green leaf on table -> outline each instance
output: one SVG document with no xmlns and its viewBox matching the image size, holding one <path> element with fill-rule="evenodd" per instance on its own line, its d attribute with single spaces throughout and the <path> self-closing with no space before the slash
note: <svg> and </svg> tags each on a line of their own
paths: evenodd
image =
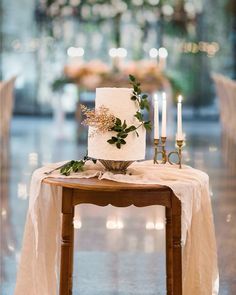
<svg viewBox="0 0 236 295">
<path fill-rule="evenodd" d="M 130 74 L 129 77 L 130 81 L 134 82 L 136 79 L 133 75 Z"/>
</svg>

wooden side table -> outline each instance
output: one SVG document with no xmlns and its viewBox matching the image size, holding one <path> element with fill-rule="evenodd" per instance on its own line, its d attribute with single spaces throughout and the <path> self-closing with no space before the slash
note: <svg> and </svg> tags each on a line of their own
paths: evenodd
<svg viewBox="0 0 236 295">
<path fill-rule="evenodd" d="M 104 180 L 99 180 L 96 178 L 84 179 L 46 178 L 43 182 L 52 185 L 62 187 L 62 222 L 61 245 L 60 283 L 60 295 L 72 295 L 73 252 L 73 248 L 74 230 L 73 225 L 74 207 L 79 204 L 86 203 L 101 206 L 106 206 L 110 204 L 116 207 L 127 207 L 131 205 L 142 207 L 153 205 L 160 205 L 165 206 L 166 218 L 166 287 L 168 295 L 182 295 L 182 259 L 181 236 L 181 202 L 174 194 L 170 188 L 158 185 L 150 185 L 130 184 Z"/>
</svg>

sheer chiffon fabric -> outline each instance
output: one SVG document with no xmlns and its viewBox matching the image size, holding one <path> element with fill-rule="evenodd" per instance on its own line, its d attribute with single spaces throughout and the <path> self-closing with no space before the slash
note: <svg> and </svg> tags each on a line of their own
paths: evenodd
<svg viewBox="0 0 236 295">
<path fill-rule="evenodd" d="M 86 178 L 97 177 L 100 179 L 107 179 L 119 182 L 143 184 L 158 184 L 170 187 L 181 202 L 182 206 L 183 284 L 183 295 L 212 295 L 218 294 L 219 283 L 217 261 L 217 255 L 213 220 L 210 196 L 209 191 L 209 179 L 207 174 L 199 170 L 194 169 L 188 166 L 183 166 L 183 169 L 178 169 L 178 167 L 169 165 L 154 165 L 152 161 L 145 161 L 143 162 L 137 162 L 131 165 L 126 175 L 115 174 L 105 171 L 99 163 L 95 165 L 90 162 L 86 163 L 84 172 L 73 174 L 68 178 Z M 56 295 L 58 292 L 58 268 L 60 259 L 60 249 L 61 203 L 62 190 L 58 187 L 53 187 L 47 184 L 42 184 L 42 180 L 47 177 L 44 173 L 60 165 L 62 163 L 56 163 L 36 170 L 32 177 L 30 192 L 30 200 L 26 223 L 20 262 L 16 284 L 15 295 L 22 295 L 27 292 L 32 295 Z M 65 177 L 58 172 L 54 172 L 50 177 Z"/>
</svg>

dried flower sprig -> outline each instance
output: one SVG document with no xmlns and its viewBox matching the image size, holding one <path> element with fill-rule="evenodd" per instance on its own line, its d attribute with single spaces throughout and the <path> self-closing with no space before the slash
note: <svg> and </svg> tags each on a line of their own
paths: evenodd
<svg viewBox="0 0 236 295">
<path fill-rule="evenodd" d="M 116 117 L 112 114 L 110 112 L 108 108 L 104 106 L 103 105 L 96 109 L 90 109 L 83 105 L 81 105 L 81 110 L 83 114 L 86 118 L 82 121 L 82 124 L 88 126 L 93 127 L 95 128 L 94 132 L 89 135 L 92 136 L 96 133 L 104 133 L 111 130 L 114 126 L 116 121 Z"/>
</svg>

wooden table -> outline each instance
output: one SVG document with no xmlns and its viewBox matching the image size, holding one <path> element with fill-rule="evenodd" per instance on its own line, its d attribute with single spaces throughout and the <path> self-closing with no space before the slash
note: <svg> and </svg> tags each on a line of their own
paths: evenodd
<svg viewBox="0 0 236 295">
<path fill-rule="evenodd" d="M 117 182 L 106 180 L 99 180 L 96 178 L 84 179 L 46 178 L 43 182 L 52 185 L 62 187 L 62 222 L 61 245 L 60 283 L 60 295 L 67 295 L 72 294 L 73 253 L 73 249 L 74 231 L 73 227 L 74 207 L 79 204 L 86 203 L 102 206 L 106 206 L 110 204 L 116 207 L 126 207 L 132 205 L 139 207 L 143 207 L 153 205 L 160 205 L 165 206 L 166 218 L 166 287 L 168 295 L 182 295 L 182 259 L 181 236 L 181 202 L 174 194 L 170 188 L 158 185 L 150 185 L 130 184 Z"/>
</svg>

